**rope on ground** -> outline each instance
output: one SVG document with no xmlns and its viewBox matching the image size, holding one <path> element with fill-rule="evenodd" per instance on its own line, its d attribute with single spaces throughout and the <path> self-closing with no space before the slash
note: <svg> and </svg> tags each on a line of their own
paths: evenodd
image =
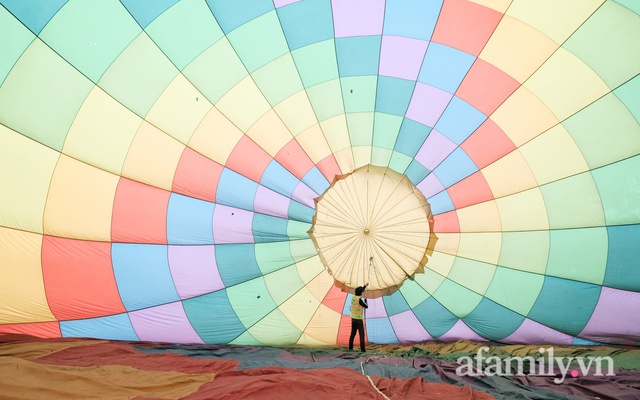
<svg viewBox="0 0 640 400">
<path fill-rule="evenodd" d="M 370 383 L 373 388 L 382 396 L 387 400 L 390 400 L 390 398 L 388 397 L 379 390 L 376 386 L 368 374 L 367 376 L 364 370 L 363 362 L 361 362 L 361 368 L 362 374 L 366 376 Z"/>
</svg>

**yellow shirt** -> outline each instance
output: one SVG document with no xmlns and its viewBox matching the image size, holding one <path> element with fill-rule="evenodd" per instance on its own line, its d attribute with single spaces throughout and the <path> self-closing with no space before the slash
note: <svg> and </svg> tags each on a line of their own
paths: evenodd
<svg viewBox="0 0 640 400">
<path fill-rule="evenodd" d="M 360 305 L 360 300 L 361 296 L 352 295 L 351 302 L 350 312 L 351 318 L 356 319 L 363 319 L 363 313 L 364 309 L 365 308 Z"/>
</svg>

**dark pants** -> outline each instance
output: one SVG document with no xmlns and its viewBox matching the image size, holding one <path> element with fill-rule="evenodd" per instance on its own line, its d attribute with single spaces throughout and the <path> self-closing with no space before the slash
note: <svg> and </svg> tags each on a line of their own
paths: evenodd
<svg viewBox="0 0 640 400">
<path fill-rule="evenodd" d="M 362 319 L 352 319 L 351 332 L 349 340 L 349 350 L 353 350 L 354 339 L 357 331 L 359 334 L 361 352 L 365 352 L 365 343 L 364 324 Z"/>
</svg>

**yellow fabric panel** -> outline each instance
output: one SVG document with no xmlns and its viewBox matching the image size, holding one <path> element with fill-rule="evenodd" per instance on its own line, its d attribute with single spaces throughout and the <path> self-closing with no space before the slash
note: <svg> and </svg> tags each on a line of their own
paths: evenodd
<svg viewBox="0 0 640 400">
<path fill-rule="evenodd" d="M 439 252 L 454 255 L 457 253 L 460 241 L 460 233 L 449 233 L 435 232 L 438 237 L 435 248 L 435 252 Z M 433 229 L 437 230 L 437 226 Z"/>
<path fill-rule="evenodd" d="M 188 144 L 191 148 L 224 166 L 229 156 L 238 142 L 244 134 L 216 108 L 212 108 L 197 128 L 190 140 Z"/>
<path fill-rule="evenodd" d="M 512 1 L 513 0 L 470 0 L 471 2 L 479 4 L 488 8 L 490 8 L 502 13 L 508 8 Z"/>
<path fill-rule="evenodd" d="M 47 194 L 50 182 L 59 153 L 51 149 L 12 131 L 0 124 L 0 207 L 3 211 L 0 215 L 0 226 L 5 226 L 27 231 L 42 233 L 43 229 L 42 223 Z"/>
<path fill-rule="evenodd" d="M 300 91 L 284 100 L 274 107 L 274 109 L 278 114 L 291 133 L 295 136 L 306 130 L 317 123 L 314 111 L 310 103 L 305 90 Z"/>
<path fill-rule="evenodd" d="M 212 107 L 212 105 L 201 92 L 200 92 L 180 73 L 160 96 L 147 115 L 145 119 L 175 138 L 184 144 L 188 143 L 195 130 L 202 120 Z"/>
<path fill-rule="evenodd" d="M 522 146 L 519 150 L 534 174 L 536 180 L 541 185 L 569 176 L 589 170 L 587 163 L 578 147 L 569 134 L 562 125 L 557 125 L 548 131 Z"/>
<path fill-rule="evenodd" d="M 333 153 L 335 159 L 342 173 L 347 173 L 356 169 L 355 163 L 351 149 L 348 147 Z"/>
<path fill-rule="evenodd" d="M 0 324 L 28 323 L 35 322 L 56 321 L 48 305 L 45 292 L 41 264 L 41 255 L 42 235 L 0 227 L 0 277 L 0 311 Z"/>
<path fill-rule="evenodd" d="M 357 168 L 364 166 L 370 163 L 372 151 L 372 146 L 351 146 L 356 169 Z"/>
<path fill-rule="evenodd" d="M 325 297 L 330 289 L 333 287 L 334 281 L 333 277 L 326 271 L 319 274 L 313 279 L 305 286 L 319 301 L 322 301 Z"/>
<path fill-rule="evenodd" d="M 321 303 L 304 331 L 303 332 L 316 340 L 324 343 L 335 344 L 342 315 L 322 304 Z"/>
<path fill-rule="evenodd" d="M 142 119 L 119 103 L 107 94 L 103 90 L 96 86 L 90 93 L 78 113 L 68 133 L 63 149 L 63 153 L 82 161 L 115 174 L 120 174 L 127 152 Z"/>
<path fill-rule="evenodd" d="M 185 146 L 173 138 L 152 125 L 145 121 L 140 127 L 134 139 L 125 161 L 122 174 L 125 177 L 167 190 L 171 190 L 174 175 L 180 158 Z"/>
<path fill-rule="evenodd" d="M 297 272 L 304 283 L 306 285 L 312 280 L 322 273 L 326 273 L 325 269 L 320 260 L 317 255 L 300 261 L 296 263 Z"/>
<path fill-rule="evenodd" d="M 558 120 L 544 103 L 529 90 L 525 87 L 521 86 L 492 114 L 491 118 L 506 134 L 516 146 L 520 146 L 558 123 Z"/>
<path fill-rule="evenodd" d="M 331 150 L 324 136 L 319 124 L 315 124 L 296 136 L 296 139 L 312 161 L 316 164 L 331 154 Z"/>
<path fill-rule="evenodd" d="M 335 339 L 331 342 L 323 342 L 312 337 L 305 333 L 302 333 L 302 334 L 296 344 L 301 346 L 310 347 L 320 347 L 328 345 L 335 345 Z"/>
<path fill-rule="evenodd" d="M 336 153 L 341 150 L 347 149 L 351 146 L 348 128 L 347 127 L 347 123 L 344 113 L 320 122 L 320 125 L 328 143 L 333 153 Z"/>
<path fill-rule="evenodd" d="M 426 265 L 426 269 L 433 271 L 438 274 L 444 277 L 448 276 L 451 269 L 455 260 L 455 254 L 448 254 L 437 251 L 435 251 L 431 257 Z M 415 279 L 419 284 L 423 279 L 423 275 L 417 274 Z M 421 286 L 426 287 L 422 283 Z"/>
<path fill-rule="evenodd" d="M 112 212 L 116 188 L 120 177 L 93 167 L 71 158 L 63 155 L 58 162 L 52 179 L 44 216 L 44 233 L 56 236 L 98 241 L 111 241 L 110 233 Z"/>
<path fill-rule="evenodd" d="M 441 284 L 445 281 L 446 277 L 427 268 L 423 274 L 416 274 L 414 280 L 423 290 L 422 292 L 424 295 L 422 302 L 431 295 L 437 291 Z M 421 303 L 416 303 L 415 300 L 421 297 L 415 296 L 416 298 L 412 299 L 413 303 L 405 297 L 405 298 L 412 308 L 416 306 Z M 404 287 L 409 281 L 405 281 L 405 284 L 401 287 Z M 451 264 L 454 263 L 452 259 Z"/>
<path fill-rule="evenodd" d="M 487 290 L 493 279 L 496 269 L 496 265 L 489 264 L 480 262 L 476 262 L 459 257 L 458 256 L 448 276 L 449 279 L 479 294 L 484 294 Z"/>
<path fill-rule="evenodd" d="M 459 219 L 460 229 L 461 232 L 499 232 L 501 229 L 500 217 L 494 201 L 488 201 L 483 203 L 478 204 L 463 208 L 456 211 Z"/>
<path fill-rule="evenodd" d="M 558 45 L 540 32 L 516 19 L 505 16 L 497 27 L 487 44 L 482 51 L 479 58 L 483 59 L 522 83 L 541 66 L 558 47 Z"/>
<path fill-rule="evenodd" d="M 297 329 L 285 315 L 277 308 L 262 318 L 249 328 L 247 332 L 262 345 L 271 346 L 286 346 L 287 344 L 297 342 L 302 332 Z"/>
<path fill-rule="evenodd" d="M 499 263 L 499 265 L 510 269 L 524 271 L 544 275 L 547 267 L 550 247 L 550 235 L 549 231 L 523 231 L 521 232 L 511 232 L 503 235 L 503 241 Z"/>
<path fill-rule="evenodd" d="M 304 332 L 304 330 L 311 319 L 315 311 L 320 304 L 320 302 L 306 287 L 298 291 L 290 298 L 278 307 L 288 317 L 295 327 Z"/>
<path fill-rule="evenodd" d="M 502 234 L 498 232 L 481 232 L 479 233 L 469 232 L 460 234 L 460 243 L 457 255 L 460 257 L 476 260 L 487 263 L 498 264 L 502 242 Z"/>
<path fill-rule="evenodd" d="M 250 75 L 248 76 L 231 89 L 216 103 L 216 107 L 235 125 L 243 132 L 247 132 L 252 125 L 262 116 L 272 108 L 264 97 Z"/>
<path fill-rule="evenodd" d="M 486 180 L 494 196 L 498 198 L 539 186 L 530 168 L 521 153 L 516 149 L 483 169 L 482 173 Z"/>
<path fill-rule="evenodd" d="M 547 105 L 557 118 L 562 121 L 604 95 L 609 91 L 608 87 L 597 74 L 572 53 L 560 48 L 524 85 Z"/>
<path fill-rule="evenodd" d="M 273 109 L 270 109 L 255 122 L 247 132 L 247 135 L 272 157 L 274 157 L 292 138 L 291 134 L 280 118 Z"/>
<path fill-rule="evenodd" d="M 591 14 L 605 1 L 603 0 L 514 0 L 505 14 L 518 19 L 540 31 L 558 44 L 562 44 L 582 23 Z"/>
<path fill-rule="evenodd" d="M 503 231 L 549 230 L 549 225 L 545 203 L 539 188 L 535 188 L 506 197 L 496 199 L 495 202 L 498 208 Z"/>
</svg>

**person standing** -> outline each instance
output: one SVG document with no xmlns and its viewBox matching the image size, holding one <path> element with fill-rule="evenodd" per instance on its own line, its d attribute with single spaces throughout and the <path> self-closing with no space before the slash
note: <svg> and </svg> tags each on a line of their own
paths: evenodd
<svg viewBox="0 0 640 400">
<path fill-rule="evenodd" d="M 365 286 L 360 286 L 355 289 L 355 293 L 351 299 L 350 311 L 351 319 L 351 332 L 349 340 L 349 350 L 353 350 L 354 339 L 357 332 L 359 333 L 360 347 L 362 352 L 365 352 L 365 337 L 363 317 L 364 315 L 364 309 L 369 308 L 366 299 L 362 297 L 362 295 L 368 284 L 363 285 Z"/>
</svg>

